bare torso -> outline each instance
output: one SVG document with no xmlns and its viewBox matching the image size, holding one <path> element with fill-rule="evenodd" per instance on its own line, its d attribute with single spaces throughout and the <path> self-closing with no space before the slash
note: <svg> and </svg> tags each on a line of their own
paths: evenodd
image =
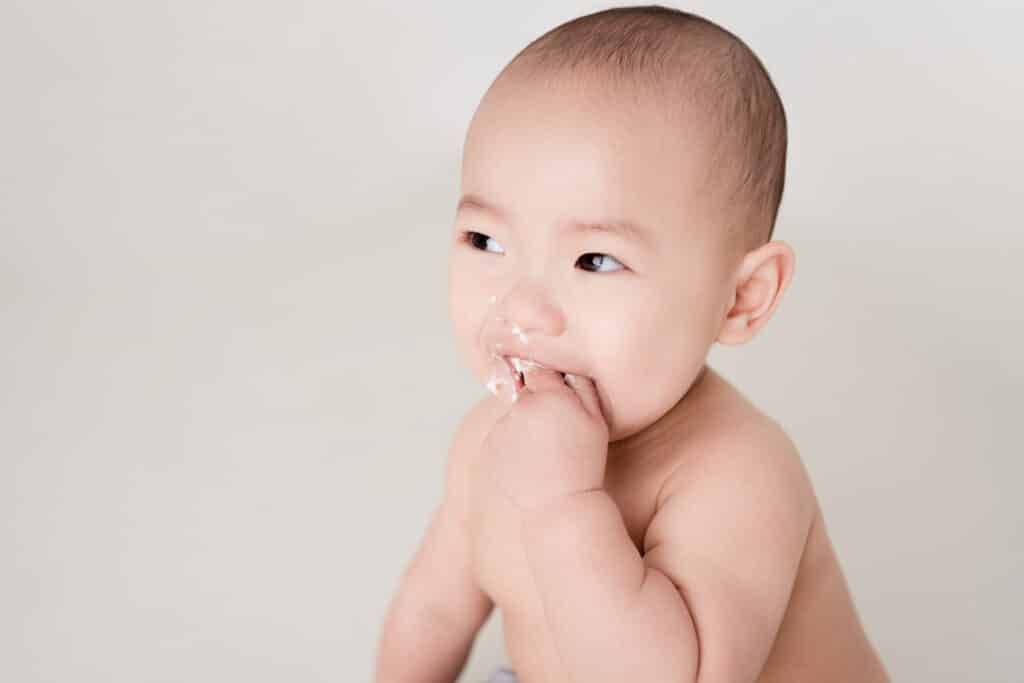
<svg viewBox="0 0 1024 683">
<path fill-rule="evenodd" d="M 889 680 L 861 625 L 819 510 L 809 535 L 787 610 L 774 644 L 760 676 L 760 683 L 845 680 L 885 682 Z M 518 538 L 514 514 L 500 497 L 486 495 L 487 487 L 477 486 L 475 468 L 472 473 L 471 527 L 474 569 L 480 586 L 501 611 L 506 648 L 511 665 L 521 683 L 560 683 L 569 677 L 561 670 L 521 546 L 514 540 Z M 657 492 L 668 474 L 687 456 L 687 436 L 682 433 L 676 443 L 661 445 L 626 462 L 609 460 L 606 471 L 605 487 L 618 506 L 635 547 L 643 556 L 645 532 L 654 514 Z M 728 382 L 708 367 L 708 377 L 695 401 L 694 416 L 707 412 L 709 420 L 693 419 L 694 429 L 716 429 L 756 409 Z"/>
</svg>

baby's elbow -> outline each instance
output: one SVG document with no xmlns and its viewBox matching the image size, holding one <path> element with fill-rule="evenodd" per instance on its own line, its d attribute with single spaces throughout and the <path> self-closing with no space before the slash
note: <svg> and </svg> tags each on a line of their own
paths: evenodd
<svg viewBox="0 0 1024 683">
<path fill-rule="evenodd" d="M 699 683 L 700 661 L 700 644 L 698 630 L 689 608 L 678 589 L 668 576 L 656 568 L 648 567 L 638 600 L 638 608 L 642 613 L 647 626 L 645 630 L 653 635 L 652 639 L 657 651 L 653 653 L 659 662 L 658 667 L 664 675 L 652 676 L 649 680 L 694 683 Z"/>
</svg>

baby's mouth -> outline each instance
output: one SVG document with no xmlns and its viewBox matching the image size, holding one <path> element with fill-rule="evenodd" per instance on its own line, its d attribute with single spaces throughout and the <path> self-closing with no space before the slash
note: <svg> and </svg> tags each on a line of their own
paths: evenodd
<svg viewBox="0 0 1024 683">
<path fill-rule="evenodd" d="M 486 385 L 489 391 L 498 396 L 500 392 L 499 387 L 504 384 L 509 384 L 512 396 L 511 400 L 516 401 L 518 397 L 525 389 L 525 374 L 532 369 L 543 368 L 557 372 L 561 377 L 564 383 L 573 386 L 576 379 L 574 375 L 550 367 L 531 359 L 518 357 L 511 354 L 500 353 L 495 350 L 491 350 L 490 355 L 493 360 L 499 361 L 500 365 L 493 366 L 492 375 Z"/>
<path fill-rule="evenodd" d="M 525 385 L 524 375 L 529 369 L 538 367 L 543 368 L 548 367 L 538 362 L 513 356 L 502 356 L 502 358 L 507 364 L 511 366 L 510 373 L 516 384 L 516 390 L 519 391 L 523 389 Z M 564 380 L 567 374 L 556 370 Z"/>
<path fill-rule="evenodd" d="M 505 369 L 507 380 L 503 380 L 496 376 L 491 380 L 500 382 L 505 381 L 511 381 L 513 388 L 513 393 L 516 394 L 524 388 L 525 384 L 523 374 L 525 370 L 525 361 L 516 357 L 512 357 L 498 354 L 492 354 L 495 359 L 500 360 Z"/>
</svg>

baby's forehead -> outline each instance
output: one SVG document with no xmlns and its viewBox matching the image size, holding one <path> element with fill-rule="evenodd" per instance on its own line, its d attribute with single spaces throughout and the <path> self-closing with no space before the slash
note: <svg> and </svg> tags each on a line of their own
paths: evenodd
<svg viewBox="0 0 1024 683">
<path fill-rule="evenodd" d="M 526 140 L 515 137 L 483 145 L 464 159 L 462 183 L 463 195 L 459 207 L 502 223 L 541 222 L 545 224 L 565 223 L 577 229 L 566 234 L 588 233 L 636 237 L 644 233 L 648 237 L 671 233 L 681 221 L 698 222 L 708 198 L 701 160 L 672 155 L 663 148 L 640 149 L 640 144 L 623 147 L 592 145 L 558 134 Z"/>
<path fill-rule="evenodd" d="M 645 183 L 655 173 L 683 188 L 706 182 L 713 136 L 707 121 L 692 108 L 678 107 L 670 112 L 658 98 L 618 93 L 553 89 L 549 91 L 530 85 L 519 84 L 488 92 L 469 127 L 463 152 L 464 170 L 501 169 L 531 176 L 543 166 L 557 166 L 568 172 L 581 173 L 580 169 L 571 169 L 574 161 L 605 176 L 605 184 L 629 189 L 631 179 L 642 178 Z"/>
</svg>

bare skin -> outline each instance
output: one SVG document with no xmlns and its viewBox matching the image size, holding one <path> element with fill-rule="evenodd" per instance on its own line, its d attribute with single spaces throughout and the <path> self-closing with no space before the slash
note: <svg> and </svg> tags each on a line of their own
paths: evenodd
<svg viewBox="0 0 1024 683">
<path fill-rule="evenodd" d="M 889 677 L 862 627 L 819 509 L 815 504 L 815 519 L 803 550 L 788 607 L 758 681 L 792 683 L 837 680 L 889 682 Z M 517 518 L 500 496 L 490 495 L 487 483 L 478 481 L 471 452 L 465 461 L 469 471 L 470 545 L 479 589 L 501 610 L 507 652 L 520 683 L 543 683 L 569 680 L 560 668 L 521 546 L 515 542 Z M 647 527 L 654 513 L 657 495 L 670 471 L 701 466 L 701 454 L 690 447 L 705 442 L 708 430 L 721 430 L 745 420 L 770 422 L 721 376 L 708 366 L 679 407 L 678 414 L 686 418 L 672 427 L 677 438 L 644 445 L 643 451 L 619 452 L 609 460 L 605 486 L 618 505 L 631 538 L 641 555 L 648 550 Z M 481 437 L 501 410 L 496 398 L 488 397 L 473 412 L 475 423 L 466 427 Z M 720 510 L 708 509 L 701 511 L 710 526 L 722 514 Z"/>
<path fill-rule="evenodd" d="M 704 362 L 711 344 L 744 344 L 752 338 L 773 314 L 794 273 L 794 254 L 785 242 L 773 241 L 747 252 L 722 237 L 724 217 L 718 197 L 702 183 L 709 160 L 699 117 L 686 112 L 669 117 L 646 100 L 571 83 L 539 90 L 510 79 L 491 86 L 470 127 L 463 158 L 463 197 L 456 215 L 449 262 L 449 309 L 460 354 L 483 386 L 492 381 L 495 358 L 526 359 L 593 384 L 609 432 L 604 488 L 619 509 L 631 542 L 648 569 L 679 588 L 672 596 L 694 624 L 681 647 L 700 657 L 696 681 L 889 681 L 861 625 L 799 456 L 780 428 Z M 502 609 L 508 654 L 521 683 L 560 683 L 571 678 L 556 654 L 538 590 L 519 540 L 519 520 L 481 471 L 475 452 L 504 408 L 493 395 L 474 407 L 464 422 L 466 451 L 455 455 L 465 485 L 451 491 L 464 515 L 476 590 L 460 623 L 474 623 L 488 602 Z M 580 224 L 631 221 L 644 235 L 577 229 Z"/>
</svg>

